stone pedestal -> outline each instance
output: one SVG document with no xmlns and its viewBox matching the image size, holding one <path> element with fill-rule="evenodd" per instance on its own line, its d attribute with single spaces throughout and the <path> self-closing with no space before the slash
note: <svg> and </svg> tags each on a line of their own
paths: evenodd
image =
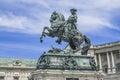
<svg viewBox="0 0 120 80">
<path fill-rule="evenodd" d="M 93 57 L 84 55 L 79 55 L 72 53 L 68 53 L 70 54 L 63 53 L 63 54 L 59 52 L 55 54 L 53 54 L 49 52 L 48 53 L 44 53 L 39 59 L 37 64 L 36 69 L 35 71 L 31 73 L 31 79 L 29 80 L 97 80 L 101 78 L 102 78 L 103 75 L 96 71 L 97 70 L 96 67 L 95 62 Z"/>
<path fill-rule="evenodd" d="M 37 70 L 31 73 L 33 80 L 96 80 L 101 79 L 103 75 L 97 72 L 93 71 L 82 71 L 76 70 L 78 71 L 74 70 Z"/>
<path fill-rule="evenodd" d="M 82 55 L 81 56 L 73 53 L 65 54 L 64 52 L 64 54 L 57 52 L 59 53 L 53 54 L 48 52 L 48 53 L 43 54 L 39 59 L 37 63 L 36 69 L 38 70 L 41 69 L 45 69 L 60 70 L 83 70 L 94 71 L 96 70 L 96 66 L 94 58 L 90 56 Z"/>
<path fill-rule="evenodd" d="M 120 80 L 120 73 L 115 73 L 111 74 L 107 74 L 106 77 L 105 75 L 103 79 L 106 80 Z"/>
</svg>

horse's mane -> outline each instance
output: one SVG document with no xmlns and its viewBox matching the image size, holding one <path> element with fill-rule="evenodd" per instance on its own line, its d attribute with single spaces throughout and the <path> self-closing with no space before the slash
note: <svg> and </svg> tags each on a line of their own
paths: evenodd
<svg viewBox="0 0 120 80">
<path fill-rule="evenodd" d="M 59 17 L 59 18 L 61 21 L 65 21 L 64 15 L 62 13 L 58 13 Z"/>
</svg>

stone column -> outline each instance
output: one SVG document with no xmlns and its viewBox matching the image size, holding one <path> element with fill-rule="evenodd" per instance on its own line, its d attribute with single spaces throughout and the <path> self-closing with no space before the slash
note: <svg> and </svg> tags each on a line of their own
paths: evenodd
<svg viewBox="0 0 120 80">
<path fill-rule="evenodd" d="M 99 60 L 99 67 L 101 73 L 102 71 L 102 67 L 101 56 L 99 52 L 98 56 Z"/>
<path fill-rule="evenodd" d="M 107 52 L 107 57 L 108 69 L 108 74 L 112 73 L 111 72 L 110 61 L 109 52 Z"/>
<path fill-rule="evenodd" d="M 112 73 L 116 73 L 115 65 L 113 52 L 111 50 L 111 54 L 112 66 Z"/>
<path fill-rule="evenodd" d="M 98 66 L 97 59 L 97 55 L 96 53 L 94 57 L 95 57 L 96 66 Z"/>
</svg>

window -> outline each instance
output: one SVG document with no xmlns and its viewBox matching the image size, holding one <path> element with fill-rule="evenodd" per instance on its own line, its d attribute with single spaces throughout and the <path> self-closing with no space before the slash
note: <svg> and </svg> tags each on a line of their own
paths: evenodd
<svg viewBox="0 0 120 80">
<path fill-rule="evenodd" d="M 66 78 L 66 80 L 79 80 L 79 78 Z"/>
<path fill-rule="evenodd" d="M 120 72 L 120 64 L 118 64 L 117 67 L 117 72 Z"/>
<path fill-rule="evenodd" d="M 40 78 L 36 78 L 36 80 L 43 80 Z"/>
<path fill-rule="evenodd" d="M 4 76 L 0 76 L 0 80 L 4 80 Z"/>
<path fill-rule="evenodd" d="M 17 77 L 13 77 L 13 80 L 19 80 L 19 77 L 15 76 Z"/>
<path fill-rule="evenodd" d="M 120 59 L 120 53 L 117 53 L 116 56 L 117 59 Z"/>
<path fill-rule="evenodd" d="M 108 73 L 108 68 L 104 68 L 104 72 L 107 73 Z"/>
</svg>

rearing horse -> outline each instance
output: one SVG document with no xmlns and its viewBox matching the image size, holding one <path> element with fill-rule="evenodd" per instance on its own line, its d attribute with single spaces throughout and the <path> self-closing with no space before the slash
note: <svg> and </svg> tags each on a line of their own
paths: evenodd
<svg viewBox="0 0 120 80">
<path fill-rule="evenodd" d="M 70 47 L 75 51 L 77 51 L 81 49 L 81 47 L 80 47 L 83 42 L 83 40 L 84 42 L 86 37 L 83 37 L 85 36 L 76 29 L 69 31 L 69 26 L 66 26 L 67 22 L 65 21 L 64 17 L 61 13 L 53 12 L 53 14 L 52 14 L 50 19 L 51 25 L 50 29 L 49 27 L 44 27 L 42 34 L 40 38 L 41 43 L 43 41 L 43 37 L 47 36 L 45 35 L 52 37 L 58 37 L 58 40 L 56 42 L 60 44 L 60 43 L 62 40 L 69 43 Z"/>
<path fill-rule="evenodd" d="M 52 37 L 56 37 L 60 38 L 63 34 L 64 28 L 63 28 L 65 20 L 64 16 L 60 13 L 58 13 L 55 11 L 54 11 L 51 16 L 50 20 L 51 24 L 50 28 L 48 27 L 44 27 L 42 34 L 40 38 L 41 43 L 43 41 L 42 37 L 43 39 L 43 35 L 45 38 L 45 35 Z M 56 41 L 59 43 L 61 42 Z M 46 32 L 47 29 L 48 32 Z"/>
</svg>

